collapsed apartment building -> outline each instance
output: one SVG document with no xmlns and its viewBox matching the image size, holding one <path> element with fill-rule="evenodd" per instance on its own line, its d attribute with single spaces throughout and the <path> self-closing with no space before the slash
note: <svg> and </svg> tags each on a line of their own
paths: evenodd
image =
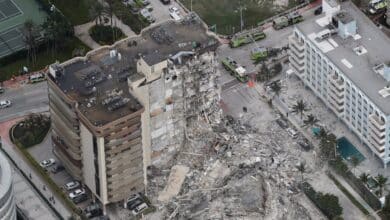
<svg viewBox="0 0 390 220">
<path fill-rule="evenodd" d="M 74 58 L 61 64 L 57 63 L 50 66 L 48 77 L 50 109 L 52 120 L 52 138 L 54 151 L 66 169 L 75 179 L 79 180 L 92 192 L 94 199 L 101 202 L 105 208 L 106 204 L 121 202 L 132 194 L 145 191 L 145 169 L 153 163 L 158 164 L 162 157 L 170 154 L 175 147 L 169 135 L 176 132 L 183 132 L 183 125 L 180 125 L 180 114 L 177 110 L 179 105 L 191 107 L 183 97 L 183 93 L 189 93 L 189 86 L 180 93 L 172 90 L 167 90 L 163 93 L 154 93 L 155 89 L 168 84 L 182 87 L 180 80 L 191 80 L 192 75 L 184 77 L 175 71 L 176 65 L 181 65 L 189 59 L 199 63 L 198 57 L 203 55 L 213 57 L 213 52 L 218 45 L 218 40 L 207 32 L 207 28 L 196 15 L 190 14 L 180 22 L 169 21 L 144 30 L 140 36 L 124 39 L 111 46 L 105 46 L 90 52 L 84 57 Z M 196 96 L 204 87 L 199 87 L 191 93 Z M 208 84 L 207 75 L 198 83 Z M 205 115 L 211 109 L 206 108 Z M 157 118 L 162 119 L 158 123 Z"/>
</svg>

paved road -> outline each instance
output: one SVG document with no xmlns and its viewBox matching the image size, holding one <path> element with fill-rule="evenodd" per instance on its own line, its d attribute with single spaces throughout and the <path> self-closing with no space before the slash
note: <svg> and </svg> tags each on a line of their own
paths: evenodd
<svg viewBox="0 0 390 220">
<path fill-rule="evenodd" d="M 41 82 L 34 84 L 27 84 L 23 85 L 19 88 L 15 89 L 11 88 L 12 89 L 6 89 L 5 93 L 0 95 L 0 100 L 8 99 L 12 101 L 12 106 L 8 108 L 4 109 L 0 109 L 0 122 L 6 121 L 8 120 L 26 115 L 30 113 L 48 111 L 49 107 L 48 106 L 47 82 Z"/>
</svg>

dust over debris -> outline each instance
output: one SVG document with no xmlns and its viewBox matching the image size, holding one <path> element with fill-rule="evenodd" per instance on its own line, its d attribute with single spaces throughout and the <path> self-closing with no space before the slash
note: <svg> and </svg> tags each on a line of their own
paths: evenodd
<svg viewBox="0 0 390 220">
<path fill-rule="evenodd" d="M 245 116 L 238 120 L 231 116 L 224 115 L 220 107 L 221 95 L 221 89 L 217 83 L 219 72 L 215 54 L 207 53 L 199 57 L 192 58 L 184 65 L 173 65 L 165 76 L 175 76 L 176 86 L 169 88 L 165 84 L 164 91 L 174 88 L 172 93 L 182 95 L 182 99 L 177 99 L 176 111 L 182 114 L 176 114 L 175 125 L 181 120 L 181 126 L 172 127 L 177 135 L 172 134 L 166 136 L 171 130 L 159 131 L 160 136 L 155 136 L 155 141 L 163 136 L 175 142 L 172 146 L 168 140 L 161 149 L 171 148 L 171 150 L 161 150 L 147 171 L 148 184 L 147 189 L 148 198 L 155 198 L 153 202 L 157 209 L 156 213 L 144 217 L 148 219 L 324 219 L 318 212 L 310 210 L 312 206 L 306 202 L 299 190 L 300 174 L 296 167 L 301 161 L 300 152 L 292 146 L 275 121 L 258 119 L 252 120 L 252 115 Z M 269 108 L 263 111 L 271 111 Z"/>
</svg>

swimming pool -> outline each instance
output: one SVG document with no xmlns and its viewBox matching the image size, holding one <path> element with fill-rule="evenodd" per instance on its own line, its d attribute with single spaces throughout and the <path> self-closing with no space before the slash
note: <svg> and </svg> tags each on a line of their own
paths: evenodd
<svg viewBox="0 0 390 220">
<path fill-rule="evenodd" d="M 365 160 L 365 158 L 356 148 L 353 144 L 349 142 L 349 140 L 345 137 L 343 137 L 337 140 L 337 150 L 342 157 L 346 160 L 348 161 L 354 156 L 361 162 Z"/>
</svg>

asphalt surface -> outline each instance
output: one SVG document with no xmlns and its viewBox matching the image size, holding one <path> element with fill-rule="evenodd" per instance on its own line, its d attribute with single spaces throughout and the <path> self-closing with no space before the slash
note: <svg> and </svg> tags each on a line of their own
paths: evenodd
<svg viewBox="0 0 390 220">
<path fill-rule="evenodd" d="M 10 88 L 11 89 L 6 89 L 4 93 L 0 95 L 0 100 L 9 100 L 12 102 L 12 106 L 4 109 L 0 109 L 0 122 L 8 121 L 8 120 L 26 115 L 30 113 L 49 111 L 48 100 L 47 85 L 46 81 L 38 83 L 34 84 L 29 84 L 21 85 L 21 87 L 16 89 Z"/>
</svg>

